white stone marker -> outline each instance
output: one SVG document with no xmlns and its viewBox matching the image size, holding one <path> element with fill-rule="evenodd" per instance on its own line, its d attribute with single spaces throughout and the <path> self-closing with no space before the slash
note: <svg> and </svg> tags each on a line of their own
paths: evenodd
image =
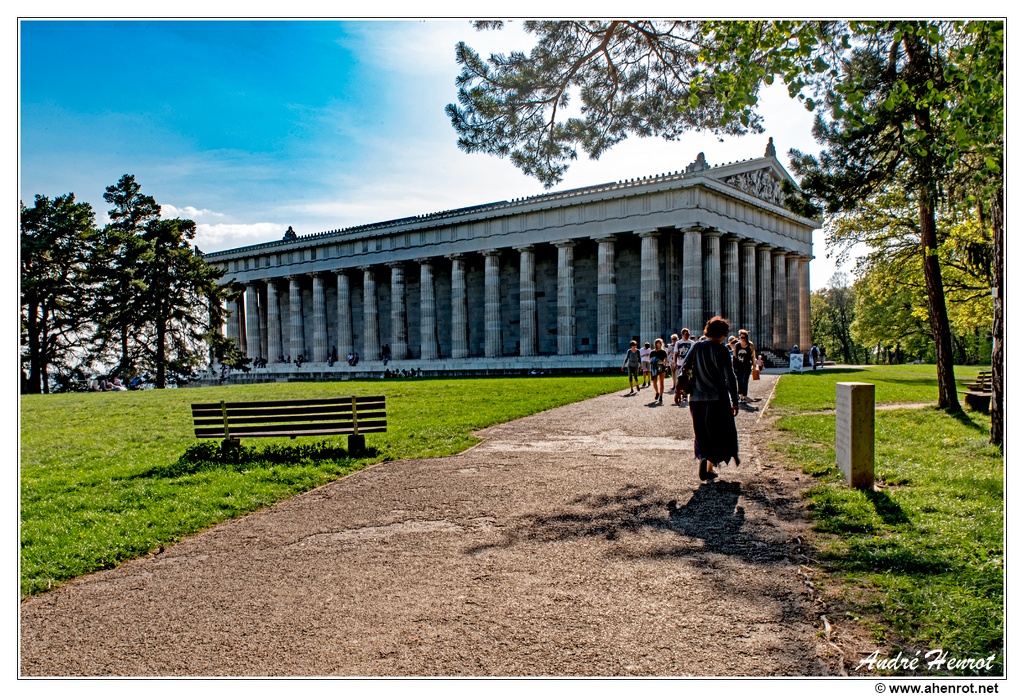
<svg viewBox="0 0 1024 697">
<path fill-rule="evenodd" d="M 836 384 L 836 441 L 835 445 L 837 464 L 852 488 L 874 489 L 874 455 L 875 385 L 870 383 L 850 382 L 841 382 Z"/>
</svg>

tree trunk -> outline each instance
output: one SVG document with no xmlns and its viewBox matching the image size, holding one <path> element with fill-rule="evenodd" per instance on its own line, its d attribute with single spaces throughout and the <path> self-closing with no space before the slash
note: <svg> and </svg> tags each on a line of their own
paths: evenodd
<svg viewBox="0 0 1024 697">
<path fill-rule="evenodd" d="M 38 320 L 38 302 L 31 300 L 27 307 L 27 327 L 29 350 L 29 371 L 27 392 L 31 394 L 40 394 L 42 390 L 41 375 L 41 350 Z"/>
<path fill-rule="evenodd" d="M 48 366 L 51 361 L 51 353 L 52 349 L 49 334 L 49 319 L 50 313 L 45 300 L 40 304 L 41 315 L 38 329 L 40 341 L 39 354 L 39 377 L 41 392 L 43 394 L 49 394 Z"/>
<path fill-rule="evenodd" d="M 1003 372 L 1003 331 L 1004 249 L 1003 188 L 1001 183 L 995 193 L 992 209 L 994 256 L 993 301 L 992 376 L 991 424 L 990 443 L 1003 447 Z"/>
<path fill-rule="evenodd" d="M 155 379 L 155 388 L 162 389 L 166 387 L 166 366 L 165 351 L 166 329 L 166 321 L 162 320 L 158 320 L 156 328 L 157 334 L 155 357 L 156 376 Z"/>
<path fill-rule="evenodd" d="M 938 406 L 952 413 L 963 412 L 958 399 L 953 367 L 953 356 L 951 335 L 945 301 L 938 254 L 934 202 L 934 195 L 929 187 L 923 187 L 919 193 L 919 216 L 924 273 L 932 331 L 936 352 L 936 365 L 939 391 Z"/>
<path fill-rule="evenodd" d="M 128 360 L 129 328 L 126 322 L 121 322 L 120 329 L 121 357 L 117 368 L 119 376 L 127 376 L 128 370 Z"/>
</svg>

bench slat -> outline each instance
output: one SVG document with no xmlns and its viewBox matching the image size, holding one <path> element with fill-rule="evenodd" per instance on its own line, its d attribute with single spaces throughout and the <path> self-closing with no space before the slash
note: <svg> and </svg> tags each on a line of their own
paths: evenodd
<svg viewBox="0 0 1024 697">
<path fill-rule="evenodd" d="M 295 435 L 302 436 L 315 436 L 348 435 L 356 433 L 351 424 L 309 424 L 305 426 L 246 426 L 231 429 L 231 438 L 287 437 Z M 359 433 L 383 433 L 387 431 L 387 421 L 373 421 L 366 424 L 359 423 Z M 224 428 L 196 428 L 196 438 L 224 438 Z"/>
<path fill-rule="evenodd" d="M 256 402 L 228 402 L 224 405 L 229 409 L 240 407 L 246 408 L 251 407 L 267 407 L 314 406 L 321 405 L 342 404 L 351 405 L 352 397 L 344 397 L 319 400 L 291 400 Z M 385 396 L 358 396 L 354 399 L 359 407 L 365 404 L 378 403 L 384 404 Z M 193 412 L 200 410 L 215 410 L 219 412 L 222 404 L 218 403 L 195 403 L 191 405 Z"/>
<path fill-rule="evenodd" d="M 235 424 L 284 423 L 322 421 L 343 421 L 347 423 L 352 423 L 351 412 L 342 414 L 334 413 L 295 414 L 288 413 L 284 414 L 268 413 L 245 416 L 233 416 L 229 414 L 229 427 L 233 429 Z M 386 411 L 382 410 L 359 411 L 357 415 L 360 424 L 366 419 L 386 418 Z M 223 428 L 223 418 L 212 417 L 196 417 L 194 421 L 196 426 L 219 425 Z"/>
<path fill-rule="evenodd" d="M 219 418 L 223 420 L 225 413 L 229 419 L 248 416 L 312 416 L 326 414 L 332 414 L 342 418 L 351 418 L 352 409 L 335 406 L 330 407 L 307 407 L 285 408 L 263 408 L 253 409 L 237 408 L 221 410 L 206 410 L 193 412 L 193 418 Z M 384 404 L 377 405 L 366 405 L 358 408 L 357 413 L 361 414 L 386 409 Z"/>
</svg>

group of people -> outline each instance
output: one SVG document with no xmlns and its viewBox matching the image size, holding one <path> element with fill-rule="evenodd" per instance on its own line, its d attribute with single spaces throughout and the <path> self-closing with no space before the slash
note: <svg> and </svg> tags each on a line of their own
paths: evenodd
<svg viewBox="0 0 1024 697">
<path fill-rule="evenodd" d="M 124 391 L 141 389 L 144 383 L 146 378 L 141 375 L 134 377 L 126 387 L 117 375 L 108 377 L 102 377 L 95 381 L 91 386 L 91 391 Z"/>
<path fill-rule="evenodd" d="M 403 378 L 422 377 L 422 370 L 418 368 L 406 370 L 406 369 L 397 370 L 385 369 L 385 370 L 381 377 L 386 379 L 389 378 L 395 378 L 399 377 Z"/>
<path fill-rule="evenodd" d="M 689 407 L 695 435 L 695 457 L 699 462 L 699 477 L 702 482 L 716 479 L 715 465 L 733 460 L 738 466 L 740 462 L 735 417 L 741 404 L 746 403 L 750 379 L 755 369 L 763 369 L 763 357 L 758 355 L 746 329 L 740 329 L 736 336 L 729 336 L 730 325 L 726 319 L 716 316 L 707 322 L 701 336 L 693 340 L 688 328 L 684 328 L 666 344 L 661 338 L 655 338 L 653 348 L 648 341 L 639 349 L 637 340 L 631 342 L 620 370 L 628 372 L 630 388 L 628 395 L 639 394 L 641 388 L 654 387 L 654 404 L 663 404 L 666 372 L 672 376 L 675 404 Z"/>
</svg>

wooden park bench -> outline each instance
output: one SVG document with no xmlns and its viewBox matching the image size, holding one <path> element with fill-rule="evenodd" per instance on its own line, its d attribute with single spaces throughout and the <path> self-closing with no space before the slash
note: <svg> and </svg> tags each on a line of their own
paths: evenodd
<svg viewBox="0 0 1024 697">
<path fill-rule="evenodd" d="M 966 408 L 984 413 L 989 413 L 991 405 L 992 391 L 992 375 L 991 371 L 984 371 L 978 373 L 977 377 L 971 382 L 967 382 L 964 386 L 969 390 L 964 396 L 964 403 Z"/>
<path fill-rule="evenodd" d="M 196 438 L 222 438 L 224 449 L 237 448 L 241 438 L 348 435 L 348 449 L 350 453 L 366 451 L 364 434 L 386 432 L 385 396 L 353 396 L 331 399 L 252 402 L 224 402 L 191 404 Z"/>
</svg>

